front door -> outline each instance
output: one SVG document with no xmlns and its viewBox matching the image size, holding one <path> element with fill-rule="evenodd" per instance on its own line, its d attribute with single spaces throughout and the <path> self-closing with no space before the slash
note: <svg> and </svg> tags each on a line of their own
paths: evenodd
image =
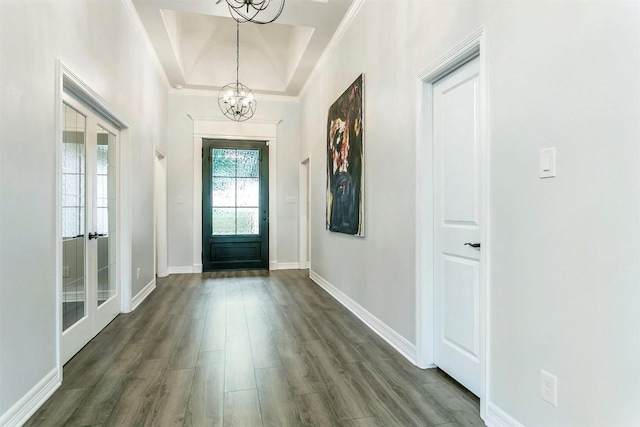
<svg viewBox="0 0 640 427">
<path fill-rule="evenodd" d="M 434 363 L 478 396 L 480 392 L 480 300 L 480 183 L 479 84 L 479 59 L 476 58 L 447 75 L 434 84 L 433 124 L 434 128 L 434 266 L 435 278 L 434 295 L 435 335 Z"/>
<path fill-rule="evenodd" d="M 63 326 L 61 356 L 64 364 L 120 313 L 120 299 L 118 277 L 116 234 L 117 174 L 118 129 L 81 103 L 65 94 L 62 111 L 61 186 L 62 276 L 63 286 L 61 303 Z"/>
<path fill-rule="evenodd" d="M 203 249 L 203 271 L 225 269 L 268 269 L 269 264 L 268 193 L 268 149 L 265 141 L 238 141 L 203 139 Z"/>
</svg>

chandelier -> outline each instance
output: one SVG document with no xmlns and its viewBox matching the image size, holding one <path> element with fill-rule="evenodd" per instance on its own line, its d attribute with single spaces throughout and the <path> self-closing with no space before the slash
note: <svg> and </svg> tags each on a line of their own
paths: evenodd
<svg viewBox="0 0 640 427">
<path fill-rule="evenodd" d="M 239 82 L 239 22 L 236 23 L 237 30 L 236 34 L 237 38 L 237 54 L 236 81 L 225 85 L 221 90 L 218 97 L 218 103 L 221 110 L 226 117 L 237 122 L 246 121 L 254 115 L 257 106 L 257 102 L 249 88 L 243 84 Z"/>
<path fill-rule="evenodd" d="M 280 15 L 284 7 L 285 0 L 225 0 L 228 6 L 231 15 L 236 21 L 241 23 L 248 22 L 252 22 L 258 24 L 267 24 L 275 21 Z M 267 11 L 267 10 L 271 4 L 275 5 Z M 221 2 L 223 0 L 219 0 L 216 4 Z M 259 14 L 263 16 L 258 17 Z"/>
</svg>

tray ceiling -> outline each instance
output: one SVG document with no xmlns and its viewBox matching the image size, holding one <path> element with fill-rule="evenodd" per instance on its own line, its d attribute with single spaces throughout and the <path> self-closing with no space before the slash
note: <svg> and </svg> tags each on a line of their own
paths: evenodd
<svg viewBox="0 0 640 427">
<path fill-rule="evenodd" d="M 215 0 L 134 0 L 132 1 L 172 86 L 195 89 L 218 90 L 226 84 L 235 81 L 236 69 L 236 22 L 230 16 L 225 1 L 216 4 Z M 348 10 L 353 0 L 286 0 L 284 11 L 276 22 L 264 25 L 248 23 L 240 24 L 240 81 L 257 93 L 291 96 L 297 96 Z"/>
</svg>

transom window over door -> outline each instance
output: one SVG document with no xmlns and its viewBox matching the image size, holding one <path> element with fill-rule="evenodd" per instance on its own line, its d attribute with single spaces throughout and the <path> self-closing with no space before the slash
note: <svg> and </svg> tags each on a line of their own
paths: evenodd
<svg viewBox="0 0 640 427">
<path fill-rule="evenodd" d="M 246 268 L 268 268 L 268 150 L 265 142 L 210 140 L 204 139 L 203 147 L 203 270 Z"/>
</svg>

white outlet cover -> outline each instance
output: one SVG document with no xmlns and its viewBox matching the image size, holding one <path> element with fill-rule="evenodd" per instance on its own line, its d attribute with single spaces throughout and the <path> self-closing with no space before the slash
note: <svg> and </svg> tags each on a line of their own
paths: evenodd
<svg viewBox="0 0 640 427">
<path fill-rule="evenodd" d="M 542 399 L 557 407 L 557 377 L 543 370 L 540 370 L 540 395 Z"/>
</svg>

